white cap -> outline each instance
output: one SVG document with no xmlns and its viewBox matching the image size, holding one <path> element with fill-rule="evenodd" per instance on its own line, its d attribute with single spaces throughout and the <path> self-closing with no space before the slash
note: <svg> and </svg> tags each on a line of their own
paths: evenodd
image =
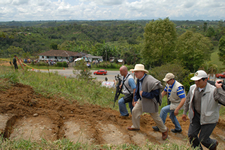
<svg viewBox="0 0 225 150">
<path fill-rule="evenodd" d="M 195 81 L 199 80 L 203 78 L 208 78 L 208 77 L 207 73 L 203 70 L 199 70 L 193 75 L 195 76 L 190 79 L 194 81 Z"/>
<path fill-rule="evenodd" d="M 175 76 L 171 73 L 167 73 L 164 79 L 162 80 L 166 82 L 172 79 L 174 79 Z"/>
</svg>

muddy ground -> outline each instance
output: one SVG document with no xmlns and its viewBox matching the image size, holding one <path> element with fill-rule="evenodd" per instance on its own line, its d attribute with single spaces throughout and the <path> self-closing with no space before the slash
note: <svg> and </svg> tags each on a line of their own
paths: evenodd
<svg viewBox="0 0 225 150">
<path fill-rule="evenodd" d="M 183 129 L 183 133 L 172 133 L 170 130 L 168 140 L 163 141 L 161 137 L 161 133 L 153 131 L 152 126 L 156 126 L 150 115 L 146 114 L 141 116 L 141 127 L 140 131 L 129 131 L 125 128 L 132 125 L 131 116 L 127 117 L 121 117 L 118 111 L 107 108 L 103 108 L 99 106 L 87 104 L 81 105 L 75 101 L 72 103 L 62 98 L 52 97 L 48 98 L 34 92 L 34 90 L 29 86 L 20 84 L 16 84 L 8 89 L 0 89 L 0 121 L 3 127 L 0 126 L 0 132 L 4 132 L 4 138 L 17 139 L 21 138 L 33 141 L 38 141 L 44 138 L 52 141 L 63 138 L 67 138 L 74 142 L 74 143 L 78 141 L 83 143 L 98 144 L 121 144 L 128 143 L 141 146 L 146 143 L 147 140 L 156 144 L 168 143 L 187 144 L 187 134 L 189 123 L 189 119 L 187 122 L 183 122 L 180 115 L 178 119 Z M 220 119 L 211 137 L 215 139 L 219 142 L 219 149 L 225 149 L 225 120 Z M 166 126 L 170 129 L 175 128 L 168 116 L 166 123 Z"/>
</svg>

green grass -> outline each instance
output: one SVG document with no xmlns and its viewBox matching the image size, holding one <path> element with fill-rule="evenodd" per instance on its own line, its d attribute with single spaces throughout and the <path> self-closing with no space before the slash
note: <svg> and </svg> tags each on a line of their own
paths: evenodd
<svg viewBox="0 0 225 150">
<path fill-rule="evenodd" d="M 42 149 L 50 149 L 59 150 L 57 149 L 64 150 L 93 150 L 91 149 L 99 150 L 103 150 L 101 149 L 108 150 L 116 150 L 114 149 L 123 150 L 171 150 L 192 150 L 189 145 L 190 144 L 182 145 L 168 143 L 159 145 L 149 142 L 141 147 L 134 145 L 130 144 L 112 145 L 94 145 L 82 144 L 78 142 L 74 143 L 66 139 L 57 140 L 53 142 L 47 141 L 44 139 L 41 140 L 41 142 L 32 142 L 29 140 L 22 140 L 24 139 L 16 140 L 10 140 L 0 137 L 0 149 L 4 150 L 7 149 L 15 149 L 22 150 L 27 149 L 25 150 Z"/>
<path fill-rule="evenodd" d="M 219 50 L 217 46 L 216 48 L 215 46 L 214 51 L 211 55 L 211 59 L 212 63 L 217 65 L 219 69 L 220 67 L 221 71 L 225 71 L 225 67 L 221 61 L 219 61 L 219 57 L 218 54 Z"/>
</svg>

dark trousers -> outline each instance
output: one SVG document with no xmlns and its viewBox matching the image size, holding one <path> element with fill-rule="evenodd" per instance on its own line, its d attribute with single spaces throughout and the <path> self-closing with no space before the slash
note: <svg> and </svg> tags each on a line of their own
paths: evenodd
<svg viewBox="0 0 225 150">
<path fill-rule="evenodd" d="M 14 64 L 14 68 L 17 69 L 18 69 L 18 68 L 17 64 Z"/>
<path fill-rule="evenodd" d="M 216 140 L 214 140 L 209 137 L 213 131 L 217 123 L 210 124 L 206 124 L 202 125 L 200 123 L 200 114 L 195 111 L 194 114 L 194 118 L 193 116 L 192 122 L 189 127 L 188 134 L 189 140 L 191 144 L 191 146 L 195 148 L 199 146 L 201 150 L 202 148 L 200 142 L 206 147 L 210 149 L 213 149 L 216 145 Z M 198 136 L 199 133 L 199 138 Z"/>
</svg>

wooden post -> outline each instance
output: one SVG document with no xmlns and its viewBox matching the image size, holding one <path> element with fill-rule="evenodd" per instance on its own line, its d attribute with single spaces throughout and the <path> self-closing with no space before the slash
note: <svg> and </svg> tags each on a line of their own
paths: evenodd
<svg viewBox="0 0 225 150">
<path fill-rule="evenodd" d="M 17 60 L 22 68 L 24 71 L 24 69 L 21 63 L 20 62 L 20 61 L 16 55 Z"/>
</svg>

